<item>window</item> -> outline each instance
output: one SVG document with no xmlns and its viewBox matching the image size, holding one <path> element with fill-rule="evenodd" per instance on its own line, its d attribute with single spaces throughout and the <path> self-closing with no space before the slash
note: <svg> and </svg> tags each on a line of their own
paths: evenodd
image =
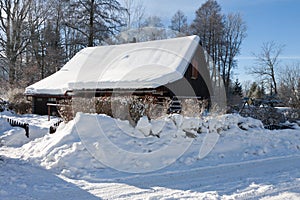
<svg viewBox="0 0 300 200">
<path fill-rule="evenodd" d="M 198 70 L 198 63 L 197 59 L 193 58 L 192 63 L 191 61 L 192 67 L 192 71 L 191 78 L 193 79 L 197 79 L 199 75 Z"/>
<path fill-rule="evenodd" d="M 56 102 L 56 98 L 48 98 L 48 102 Z"/>
</svg>

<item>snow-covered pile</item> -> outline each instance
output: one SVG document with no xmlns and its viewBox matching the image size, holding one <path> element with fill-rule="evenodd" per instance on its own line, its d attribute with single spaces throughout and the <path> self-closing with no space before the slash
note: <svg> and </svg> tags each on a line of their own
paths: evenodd
<svg viewBox="0 0 300 200">
<path fill-rule="evenodd" d="M 17 147 L 21 147 L 31 141 L 35 139 L 40 138 L 48 134 L 49 132 L 49 128 L 52 124 L 58 120 L 58 119 L 54 118 L 49 121 L 48 120 L 47 116 L 41 116 L 29 114 L 27 115 L 15 115 L 9 112 L 4 112 L 0 114 L 2 114 L 2 118 L 0 118 L 0 135 L 2 135 L 0 138 L 1 143 L 7 145 L 5 146 Z M 28 123 L 29 125 L 29 138 L 25 137 L 25 131 L 23 128 L 17 127 L 11 127 L 9 123 L 7 121 L 8 118 L 17 121 L 21 123 Z"/>
<path fill-rule="evenodd" d="M 12 129 L 1 136 L 2 143 L 7 146 L 18 147 L 18 154 L 22 159 L 32 161 L 46 168 L 69 177 L 89 177 L 102 170 L 109 170 L 108 166 L 121 171 L 138 172 L 141 168 L 145 172 L 169 166 L 169 170 L 194 166 L 216 165 L 224 163 L 237 162 L 272 156 L 277 156 L 300 152 L 300 131 L 290 130 L 280 132 L 264 130 L 261 121 L 250 118 L 244 118 L 238 115 L 229 115 L 201 118 L 186 118 L 176 114 L 160 119 L 150 121 L 146 118 L 141 118 L 136 127 L 132 127 L 128 121 L 117 120 L 105 115 L 77 114 L 75 119 L 67 124 L 61 123 L 54 135 L 46 134 L 45 127 L 31 125 L 31 131 L 37 133 L 27 141 L 25 137 L 17 136 L 21 131 L 16 129 Z M 144 157 L 145 159 L 134 157 L 132 153 Z M 115 152 L 109 152 L 116 147 Z M 148 162 L 149 158 L 154 162 Z M 123 154 L 123 151 L 127 152 L 128 154 Z M 294 127 L 300 130 L 298 126 Z"/>
<path fill-rule="evenodd" d="M 99 162 L 95 161 L 82 144 L 78 135 L 76 132 L 73 121 L 67 124 L 62 123 L 58 128 L 55 134 L 51 135 L 45 135 L 45 136 L 32 141 L 26 144 L 22 148 L 23 152 L 22 159 L 28 159 L 33 161 L 39 164 L 47 169 L 52 169 L 57 172 L 65 174 L 71 176 L 71 177 L 76 176 L 76 173 L 81 173 L 81 175 L 84 175 L 84 170 L 87 167 L 91 169 L 100 167 L 102 166 Z M 69 174 L 69 171 L 72 171 L 72 174 Z"/>
<path fill-rule="evenodd" d="M 95 200 L 99 199 L 93 195 L 72 184 L 67 182 L 60 178 L 55 174 L 38 166 L 35 166 L 25 161 L 13 158 L 9 158 L 4 156 L 2 161 L 0 156 L 0 199 L 3 200 L 37 199 L 49 199 L 53 200 L 68 199 L 72 200 L 77 199 L 84 199 Z"/>
<path fill-rule="evenodd" d="M 31 134 L 28 140 L 25 136 L 23 128 L 11 127 L 4 119 L 0 119 L 1 130 L 0 135 L 0 171 L 0 199 L 37 199 L 41 198 L 60 199 L 91 199 L 96 196 L 105 199 L 196 199 L 200 198 L 215 199 L 240 199 L 270 197 L 274 196 L 298 199 L 300 194 L 299 166 L 300 146 L 300 128 L 296 124 L 293 129 L 273 131 L 264 129 L 260 121 L 250 118 L 244 118 L 238 115 L 227 115 L 198 118 L 187 118 L 177 114 L 151 121 L 144 117 L 138 123 L 136 127 L 132 127 L 128 121 L 116 120 L 105 115 L 77 114 L 75 119 L 67 124 L 61 123 L 56 133 L 52 135 L 48 134 L 49 126 L 59 120 L 54 118 L 47 122 L 47 116 L 27 115 L 18 116 L 8 115 L 18 121 L 29 123 Z M 121 171 L 134 172 L 150 172 L 142 174 L 125 173 Z"/>
<path fill-rule="evenodd" d="M 11 127 L 9 123 L 8 123 L 6 119 L 2 118 L 0 118 L 0 134 L 5 132 L 10 129 L 11 129 Z"/>
</svg>

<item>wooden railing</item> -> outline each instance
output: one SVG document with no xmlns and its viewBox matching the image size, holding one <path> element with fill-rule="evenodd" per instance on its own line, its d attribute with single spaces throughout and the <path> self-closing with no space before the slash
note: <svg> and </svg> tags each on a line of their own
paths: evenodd
<svg viewBox="0 0 300 200">
<path fill-rule="evenodd" d="M 55 123 L 51 126 L 50 125 L 49 133 L 52 134 L 56 132 L 57 128 L 61 122 L 64 122 L 61 120 Z"/>
<path fill-rule="evenodd" d="M 28 139 L 29 137 L 29 124 L 27 123 L 20 122 L 16 120 L 10 118 L 6 118 L 9 124 L 14 127 L 20 127 L 24 129 L 25 130 L 25 134 Z"/>
</svg>

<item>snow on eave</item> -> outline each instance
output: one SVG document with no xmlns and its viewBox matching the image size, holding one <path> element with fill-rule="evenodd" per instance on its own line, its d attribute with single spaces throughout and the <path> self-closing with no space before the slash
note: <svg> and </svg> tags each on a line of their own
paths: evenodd
<svg viewBox="0 0 300 200">
<path fill-rule="evenodd" d="M 72 58 L 61 70 L 50 76 L 26 88 L 25 94 L 64 94 L 67 90 L 96 89 L 130 89 L 155 88 L 173 82 L 182 78 L 198 46 L 200 40 L 198 36 L 189 36 L 185 37 L 163 40 L 151 41 L 139 43 L 133 43 L 118 45 L 91 47 L 83 49 Z"/>
</svg>

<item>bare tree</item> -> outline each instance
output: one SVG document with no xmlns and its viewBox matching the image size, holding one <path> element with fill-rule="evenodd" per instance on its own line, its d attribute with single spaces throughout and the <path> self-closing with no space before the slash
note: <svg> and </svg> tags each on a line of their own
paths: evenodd
<svg viewBox="0 0 300 200">
<path fill-rule="evenodd" d="M 148 16 L 150 17 L 146 18 L 142 25 L 142 27 L 153 27 L 160 28 L 164 27 L 164 26 L 160 17 L 156 16 Z"/>
<path fill-rule="evenodd" d="M 76 53 L 86 46 L 82 41 L 82 35 L 77 30 L 70 27 L 64 24 L 64 26 L 62 26 L 61 34 L 62 38 L 62 44 L 64 51 L 65 56 L 67 60 L 71 59 Z"/>
<path fill-rule="evenodd" d="M 3 84 L 9 81 L 8 74 L 9 76 L 9 71 L 8 64 L 5 54 L 4 52 L 3 54 L 3 48 L 1 47 L 2 54 L 1 52 L 0 55 L 0 79 L 1 77 L 0 81 L 1 80 L 0 84 Z"/>
<path fill-rule="evenodd" d="M 295 64 L 288 65 L 283 69 L 282 70 L 280 74 L 280 82 L 278 92 L 281 100 L 288 106 L 290 106 L 296 108 L 300 108 L 300 63 L 293 63 Z"/>
<path fill-rule="evenodd" d="M 28 21 L 30 36 L 30 42 L 26 49 L 26 64 L 27 68 L 36 67 L 37 73 L 35 73 L 35 77 L 30 77 L 31 82 L 44 78 L 55 72 L 55 68 L 58 66 L 54 63 L 59 61 L 61 57 L 62 53 L 59 49 L 60 41 L 60 30 L 59 28 L 61 12 L 58 12 L 59 6 L 60 1 L 52 2 L 54 1 L 35 0 L 29 12 L 28 17 Z M 53 62 L 49 60 L 56 60 Z"/>
<path fill-rule="evenodd" d="M 227 90 L 227 95 L 231 79 L 231 74 L 233 70 L 234 67 L 236 67 L 236 62 L 235 58 L 240 52 L 241 45 L 246 36 L 246 29 L 247 31 L 246 25 L 241 16 L 239 13 L 235 14 L 232 13 L 227 15 L 224 21 L 224 28 L 223 33 L 222 46 L 220 54 L 221 66 L 221 72 L 225 87 Z"/>
<path fill-rule="evenodd" d="M 254 66 L 251 70 L 252 74 L 259 75 L 257 76 L 261 77 L 263 81 L 269 82 L 269 86 L 270 94 L 273 95 L 273 94 L 277 95 L 278 91 L 277 88 L 276 71 L 279 64 L 279 57 L 284 47 L 283 45 L 279 45 L 272 41 L 273 42 L 268 42 L 263 44 L 261 49 L 261 53 L 253 55 L 256 57 L 256 66 Z"/>
<path fill-rule="evenodd" d="M 71 0 L 68 9 L 69 15 L 66 19 L 66 25 L 77 32 L 81 36 L 77 42 L 83 46 L 93 46 L 101 44 L 104 40 L 125 24 L 122 21 L 122 16 L 125 8 L 121 7 L 119 2 L 115 0 Z"/>
<path fill-rule="evenodd" d="M 178 32 L 183 34 L 187 34 L 188 33 L 188 29 L 187 18 L 184 13 L 180 10 L 178 10 L 174 15 L 171 20 L 171 25 L 168 27 L 171 29 Z"/>
<path fill-rule="evenodd" d="M 191 25 L 191 29 L 192 33 L 198 35 L 200 38 L 201 43 L 208 53 L 212 58 L 215 65 L 218 64 L 219 51 L 218 50 L 220 47 L 222 39 L 224 23 L 223 25 L 223 16 L 221 13 L 221 8 L 219 4 L 218 4 L 216 0 L 207 0 L 196 12 L 196 17 Z"/>
<path fill-rule="evenodd" d="M 213 64 L 208 65 L 210 66 L 210 75 L 213 82 L 213 87 L 220 87 L 220 88 L 224 86 L 223 81 L 219 77 L 221 69 L 220 60 L 220 50 L 222 46 L 223 26 L 224 28 L 223 20 L 223 16 L 221 13 L 221 8 L 219 4 L 218 4 L 216 0 L 207 0 L 196 12 L 196 17 L 192 23 L 190 28 L 192 33 L 198 35 L 200 38 L 200 43 L 207 52 L 207 61 Z"/>
<path fill-rule="evenodd" d="M 10 84 L 15 84 L 17 79 L 17 72 L 20 71 L 22 67 L 20 57 L 29 42 L 28 25 L 27 21 L 28 14 L 32 4 L 32 0 L 0 0 L 0 32 L 1 30 L 0 41 L 1 51 L 5 52 L 5 54 L 2 58 L 7 60 L 8 68 L 9 80 Z"/>
<path fill-rule="evenodd" d="M 142 0 L 123 0 L 124 5 L 125 9 L 125 19 L 127 27 L 125 28 L 128 30 L 134 28 L 139 28 L 142 26 L 142 22 L 144 18 L 145 14 L 145 8 Z"/>
<path fill-rule="evenodd" d="M 246 36 L 246 25 L 239 13 L 231 13 L 225 16 L 221 12 L 221 8 L 216 0 L 207 0 L 196 12 L 196 17 L 191 25 L 191 29 L 192 33 L 197 34 L 200 38 L 200 42 L 203 47 L 211 57 L 213 65 L 211 71 L 211 78 L 214 80 L 218 79 L 217 73 L 222 77 L 227 94 L 229 94 L 229 88 L 232 81 L 231 77 L 233 70 L 237 65 L 236 57 L 240 52 L 241 45 Z M 218 80 L 219 84 L 223 84 L 219 82 L 222 80 Z"/>
<path fill-rule="evenodd" d="M 0 84 L 2 87 L 1 86 L 2 90 L 4 87 L 2 86 L 7 85 L 8 85 L 8 78 L 9 70 L 7 66 L 7 60 L 4 54 L 2 53 L 0 53 Z"/>
<path fill-rule="evenodd" d="M 45 76 L 47 76 L 53 73 L 62 67 L 63 64 L 67 61 L 63 51 L 64 51 L 63 47 L 62 46 L 62 36 L 61 32 L 62 32 L 64 14 L 63 12 L 63 8 L 65 4 L 62 0 L 57 0 L 54 2 L 52 2 L 52 6 L 53 6 L 51 11 L 52 15 L 48 17 L 46 21 L 45 22 L 45 27 L 43 33 L 46 46 L 45 66 L 47 70 L 45 72 Z"/>
</svg>

